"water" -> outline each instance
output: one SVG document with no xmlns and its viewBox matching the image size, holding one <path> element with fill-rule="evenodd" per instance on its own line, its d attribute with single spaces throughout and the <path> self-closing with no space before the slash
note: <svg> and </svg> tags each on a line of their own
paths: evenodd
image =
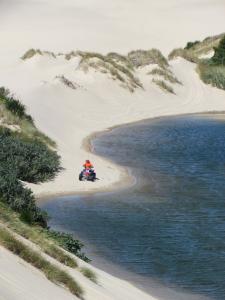
<svg viewBox="0 0 225 300">
<path fill-rule="evenodd" d="M 120 165 L 128 167 L 136 179 L 135 185 L 126 189 L 111 193 L 107 193 L 78 197 L 62 197 L 49 202 L 43 205 L 52 218 L 51 223 L 53 227 L 74 233 L 91 245 L 89 255 L 96 258 L 102 257 L 143 279 L 143 284 L 146 288 L 153 279 L 164 286 L 206 296 L 212 299 L 225 299 L 225 120 L 211 116 L 185 116 L 181 117 L 157 119 L 117 128 L 98 137 L 93 142 L 95 152 L 114 161 Z M 192 298 L 199 299 L 199 295 Z"/>
</svg>

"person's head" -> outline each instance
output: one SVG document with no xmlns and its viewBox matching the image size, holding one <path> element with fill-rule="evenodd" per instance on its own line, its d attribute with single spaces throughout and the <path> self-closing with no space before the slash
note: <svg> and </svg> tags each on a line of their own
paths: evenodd
<svg viewBox="0 0 225 300">
<path fill-rule="evenodd" d="M 90 163 L 90 160 L 86 160 L 86 163 Z"/>
</svg>

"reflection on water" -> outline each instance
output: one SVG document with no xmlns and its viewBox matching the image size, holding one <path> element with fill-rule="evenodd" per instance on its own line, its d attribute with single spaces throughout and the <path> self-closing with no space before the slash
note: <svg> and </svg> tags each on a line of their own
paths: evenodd
<svg viewBox="0 0 225 300">
<path fill-rule="evenodd" d="M 51 201 L 43 206 L 52 217 L 51 223 L 54 227 L 76 233 L 94 247 L 91 256 L 101 256 L 125 269 L 142 276 L 147 283 L 149 278 L 153 278 L 169 287 L 179 287 L 184 290 L 208 296 L 214 299 L 225 299 L 225 123 L 219 119 L 203 116 L 189 116 L 183 117 L 157 119 L 115 129 L 102 135 L 93 142 L 95 152 L 111 159 L 120 165 L 128 167 L 137 179 L 136 185 L 128 189 L 113 193 L 98 194 L 84 197 L 65 197 Z"/>
</svg>

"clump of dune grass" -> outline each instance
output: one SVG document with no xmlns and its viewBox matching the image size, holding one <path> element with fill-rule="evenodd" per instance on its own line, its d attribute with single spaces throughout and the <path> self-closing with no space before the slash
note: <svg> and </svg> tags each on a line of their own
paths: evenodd
<svg viewBox="0 0 225 300">
<path fill-rule="evenodd" d="M 86 73 L 90 67 L 98 71 L 103 73 L 107 73 L 111 75 L 112 79 L 120 81 L 123 87 L 128 88 L 132 92 L 134 92 L 135 88 L 144 88 L 139 80 L 139 79 L 134 76 L 132 67 L 130 65 L 129 61 L 123 57 L 114 53 L 109 54 L 105 56 L 101 54 L 97 53 L 87 52 L 79 52 L 81 59 L 79 67 L 83 69 Z"/>
<path fill-rule="evenodd" d="M 175 93 L 172 87 L 165 82 L 166 81 L 156 79 L 152 79 L 152 82 L 156 84 L 158 86 L 163 90 L 169 93 L 174 94 L 175 94 Z"/>
<path fill-rule="evenodd" d="M 39 49 L 32 49 L 34 48 L 30 49 L 27 51 L 25 53 L 21 58 L 22 60 L 26 60 L 29 59 L 38 54 L 38 55 L 42 55 L 46 54 L 51 56 L 55 58 L 56 58 L 56 56 L 53 52 L 47 51 L 42 51 Z"/>
<path fill-rule="evenodd" d="M 155 68 L 153 70 L 148 73 L 148 74 L 153 75 L 155 75 L 163 77 L 163 78 L 171 83 L 176 84 L 182 84 L 173 74 L 169 69 Z"/>
<path fill-rule="evenodd" d="M 77 51 L 72 51 L 70 52 L 65 54 L 65 59 L 68 60 L 72 59 L 73 57 L 77 57 L 78 55 Z M 58 55 L 62 55 L 64 54 L 60 54 Z"/>
<path fill-rule="evenodd" d="M 111 59 L 110 60 L 115 62 L 126 67 L 127 68 L 131 70 L 134 70 L 133 66 L 131 62 L 126 56 L 119 54 L 115 52 L 111 52 L 107 54 L 107 58 Z"/>
<path fill-rule="evenodd" d="M 60 80 L 64 85 L 72 89 L 77 90 L 75 89 L 79 88 L 79 85 L 77 83 L 73 82 L 67 78 L 63 75 L 59 75 L 55 77 Z"/>
<path fill-rule="evenodd" d="M 128 53 L 128 58 L 131 62 L 134 67 L 136 67 L 136 68 L 145 66 L 149 64 L 157 64 L 161 67 L 167 67 L 168 65 L 167 59 L 165 58 L 159 50 L 155 49 L 151 49 L 149 50 L 138 50 L 132 51 Z"/>
<path fill-rule="evenodd" d="M 168 57 L 170 61 L 171 60 L 172 60 L 178 57 L 181 57 L 188 61 L 195 63 L 198 63 L 200 60 L 198 56 L 194 53 L 192 49 L 187 49 L 177 48 L 179 49 L 174 49 L 169 55 Z"/>
<path fill-rule="evenodd" d="M 200 77 L 206 84 L 210 84 L 215 87 L 225 90 L 225 67 L 223 66 L 217 66 L 201 63 L 203 64 L 199 64 L 197 69 L 200 75 Z"/>
<path fill-rule="evenodd" d="M 82 298 L 83 290 L 77 282 L 68 273 L 64 271 L 52 264 L 40 254 L 32 249 L 28 246 L 24 244 L 16 238 L 14 236 L 11 232 L 4 228 L 0 228 L 0 244 L 24 260 L 43 272 L 49 280 L 53 282 L 64 286 L 69 289 L 70 292 L 80 298 Z"/>
<path fill-rule="evenodd" d="M 50 238 L 49 237 L 48 230 L 44 229 L 39 226 L 34 226 L 28 225 L 21 221 L 17 213 L 12 211 L 11 209 L 6 207 L 5 203 L 0 202 L 0 221 L 4 223 L 8 227 L 15 232 L 39 246 L 41 250 L 61 263 L 72 268 L 77 268 L 77 261 L 73 258 L 57 245 L 56 241 Z"/>
<path fill-rule="evenodd" d="M 98 280 L 97 282 L 97 277 L 95 273 L 90 269 L 86 267 L 81 267 L 83 268 L 80 268 L 81 273 L 86 277 L 92 281 L 97 284 Z"/>
</svg>

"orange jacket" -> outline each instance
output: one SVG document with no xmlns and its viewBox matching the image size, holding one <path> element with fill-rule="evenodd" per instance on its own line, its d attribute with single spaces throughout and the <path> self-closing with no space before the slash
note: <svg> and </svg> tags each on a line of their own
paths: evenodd
<svg viewBox="0 0 225 300">
<path fill-rule="evenodd" d="M 90 163 L 86 162 L 83 164 L 83 166 L 85 169 L 89 169 L 93 168 L 93 165 L 89 162 Z"/>
</svg>

